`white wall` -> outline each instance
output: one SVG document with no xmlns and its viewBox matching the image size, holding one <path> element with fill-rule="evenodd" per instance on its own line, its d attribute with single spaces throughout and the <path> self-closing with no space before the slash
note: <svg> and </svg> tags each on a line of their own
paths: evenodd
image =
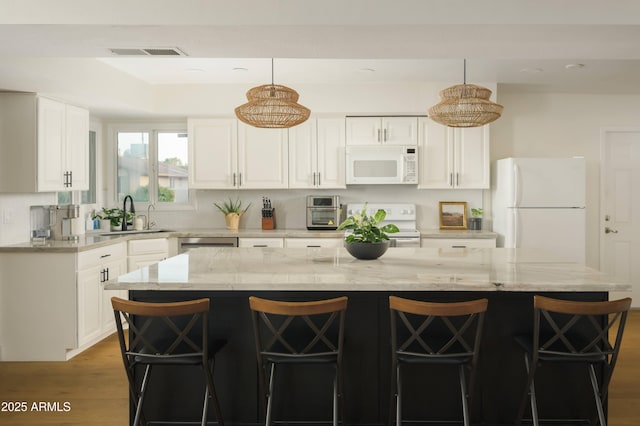
<svg viewBox="0 0 640 426">
<path fill-rule="evenodd" d="M 637 127 L 640 123 L 640 97 L 636 95 L 564 94 L 533 94 L 513 92 L 501 87 L 498 101 L 505 106 L 503 117 L 493 124 L 491 130 L 491 160 L 513 156 L 518 157 L 534 156 L 553 157 L 584 156 L 587 164 L 587 192 L 586 196 L 587 218 L 587 266 L 599 268 L 599 239 L 601 234 L 599 229 L 600 187 L 600 130 L 604 127 Z"/>
</svg>

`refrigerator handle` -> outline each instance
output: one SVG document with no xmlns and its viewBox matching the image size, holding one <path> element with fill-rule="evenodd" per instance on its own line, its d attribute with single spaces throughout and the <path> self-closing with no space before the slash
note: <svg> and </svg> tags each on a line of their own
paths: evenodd
<svg viewBox="0 0 640 426">
<path fill-rule="evenodd" d="M 517 248 L 519 247 L 519 243 L 518 238 L 519 234 L 518 229 L 519 231 L 519 222 L 518 217 L 519 219 L 518 209 L 512 209 L 513 211 L 514 216 L 513 221 L 513 248 Z"/>
<path fill-rule="evenodd" d="M 519 183 L 519 167 L 516 163 L 513 166 L 513 183 L 514 181 L 513 190 L 513 205 L 516 207 L 520 206 L 519 205 L 520 192 Z"/>
</svg>

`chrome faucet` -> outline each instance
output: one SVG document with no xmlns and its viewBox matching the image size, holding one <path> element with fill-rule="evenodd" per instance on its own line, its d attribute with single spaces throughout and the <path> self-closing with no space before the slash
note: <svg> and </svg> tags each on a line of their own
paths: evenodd
<svg viewBox="0 0 640 426">
<path fill-rule="evenodd" d="M 123 216 L 121 220 L 122 225 L 121 228 L 122 231 L 127 231 L 127 211 L 126 207 L 128 198 L 130 201 L 130 208 L 131 206 L 130 212 L 135 215 L 135 209 L 133 200 L 132 196 L 128 195 L 124 197 L 123 208 Z"/>
<path fill-rule="evenodd" d="M 147 210 L 146 225 L 146 229 L 148 230 L 152 229 L 150 228 L 155 225 L 155 224 L 156 223 L 151 221 L 150 210 L 152 207 L 155 211 L 155 205 L 153 204 L 149 204 Z"/>
</svg>

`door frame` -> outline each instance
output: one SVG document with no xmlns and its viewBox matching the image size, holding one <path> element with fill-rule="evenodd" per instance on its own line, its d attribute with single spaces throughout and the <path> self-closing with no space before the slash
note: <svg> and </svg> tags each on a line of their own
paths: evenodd
<svg viewBox="0 0 640 426">
<path fill-rule="evenodd" d="M 599 226 L 598 234 L 599 254 L 599 261 L 598 259 L 599 270 L 605 272 L 605 254 L 604 256 L 605 244 L 604 235 L 603 231 L 606 225 L 604 213 L 606 207 L 605 202 L 606 177 L 605 173 L 604 160 L 606 155 L 607 137 L 608 134 L 620 132 L 630 133 L 638 133 L 640 136 L 640 127 L 634 126 L 615 126 L 611 127 L 601 127 L 600 132 L 600 156 L 599 173 L 600 189 L 599 212 L 598 210 L 599 218 L 598 222 Z"/>
</svg>

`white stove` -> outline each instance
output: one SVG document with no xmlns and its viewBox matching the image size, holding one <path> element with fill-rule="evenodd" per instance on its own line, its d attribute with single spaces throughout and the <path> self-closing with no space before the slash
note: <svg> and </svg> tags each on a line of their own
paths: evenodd
<svg viewBox="0 0 640 426">
<path fill-rule="evenodd" d="M 372 216 L 380 209 L 385 210 L 386 214 L 385 220 L 380 224 L 383 225 L 391 223 L 397 226 L 400 231 L 392 234 L 388 234 L 391 242 L 391 247 L 420 247 L 420 233 L 417 229 L 415 204 L 397 203 L 367 203 L 367 215 Z M 347 209 L 347 216 L 361 212 L 365 205 L 362 203 L 348 204 Z"/>
</svg>

